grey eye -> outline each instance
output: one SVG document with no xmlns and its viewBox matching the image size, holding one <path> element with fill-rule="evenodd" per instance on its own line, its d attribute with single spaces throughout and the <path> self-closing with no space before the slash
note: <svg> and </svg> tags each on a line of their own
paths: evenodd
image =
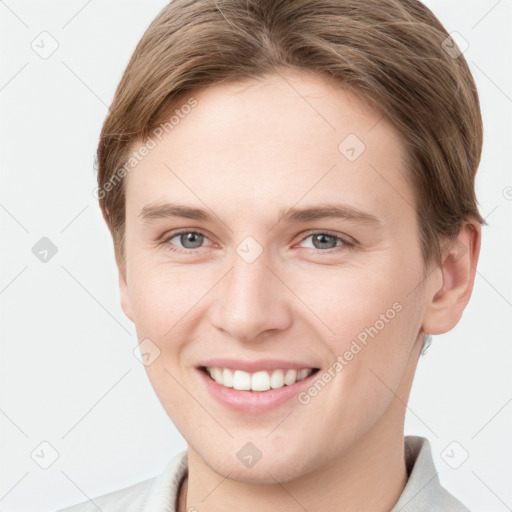
<svg viewBox="0 0 512 512">
<path fill-rule="evenodd" d="M 338 240 L 342 240 L 340 238 L 335 236 L 324 233 L 317 233 L 315 234 L 311 234 L 303 240 L 310 238 L 312 239 L 313 247 L 317 249 L 327 249 L 336 248 Z"/>
<path fill-rule="evenodd" d="M 175 235 L 168 240 L 170 241 L 174 238 L 179 237 L 179 241 L 183 248 L 188 249 L 195 249 L 201 247 L 202 244 L 205 238 L 202 234 L 195 232 L 183 232 Z"/>
</svg>

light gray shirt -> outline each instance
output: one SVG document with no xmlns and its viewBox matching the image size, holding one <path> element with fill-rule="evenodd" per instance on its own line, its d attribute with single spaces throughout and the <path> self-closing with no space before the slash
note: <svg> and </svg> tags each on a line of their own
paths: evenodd
<svg viewBox="0 0 512 512">
<path fill-rule="evenodd" d="M 160 475 L 119 490 L 111 492 L 68 508 L 62 509 L 57 512 L 114 512 L 177 512 L 177 498 L 181 484 L 188 472 L 187 450 L 179 453 L 172 458 Z M 400 497 L 390 512 L 470 512 L 465 506 L 441 486 L 433 461 L 430 444 L 426 438 L 417 436 L 405 436 L 405 455 L 408 478 L 406 485 Z"/>
</svg>

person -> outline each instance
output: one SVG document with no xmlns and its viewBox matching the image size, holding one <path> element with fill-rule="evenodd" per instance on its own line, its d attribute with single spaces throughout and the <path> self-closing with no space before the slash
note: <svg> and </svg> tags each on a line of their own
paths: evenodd
<svg viewBox="0 0 512 512">
<path fill-rule="evenodd" d="M 66 511 L 193 511 L 370 510 L 374 512 L 469 510 L 440 483 L 427 437 L 404 436 L 405 411 L 419 357 L 431 336 L 446 333 L 457 325 L 472 293 L 484 220 L 479 213 L 475 193 L 475 177 L 482 149 L 482 122 L 477 90 L 464 56 L 434 14 L 418 0 L 174 0 L 164 7 L 145 32 L 125 70 L 102 128 L 98 149 L 98 201 L 113 238 L 123 310 L 135 327 L 145 368 L 160 403 L 186 441 L 187 450 L 173 455 L 161 475 L 73 506 Z"/>
</svg>

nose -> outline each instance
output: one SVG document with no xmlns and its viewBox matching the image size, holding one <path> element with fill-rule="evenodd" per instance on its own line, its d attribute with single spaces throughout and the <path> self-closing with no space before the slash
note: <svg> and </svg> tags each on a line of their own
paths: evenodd
<svg viewBox="0 0 512 512">
<path fill-rule="evenodd" d="M 264 252 L 254 261 L 250 263 L 245 260 L 235 252 L 232 261 L 232 268 L 224 277 L 219 284 L 217 299 L 213 308 L 212 320 L 215 327 L 236 340 L 248 342 L 264 339 L 288 328 L 292 322 L 291 303 L 293 295 L 284 283 L 282 277 L 278 277 L 278 272 L 269 266 L 269 260 Z"/>
</svg>

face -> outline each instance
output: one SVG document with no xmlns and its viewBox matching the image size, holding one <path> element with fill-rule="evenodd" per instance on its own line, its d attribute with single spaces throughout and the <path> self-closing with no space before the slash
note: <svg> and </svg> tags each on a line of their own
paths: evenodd
<svg viewBox="0 0 512 512">
<path fill-rule="evenodd" d="M 289 71 L 256 81 L 211 87 L 192 95 L 197 101 L 161 139 L 126 177 L 126 274 L 120 273 L 123 310 L 134 322 L 142 351 L 147 353 L 147 374 L 165 410 L 192 449 L 216 472 L 242 481 L 273 482 L 272 477 L 284 481 L 328 465 L 373 434 L 382 435 L 403 428 L 394 393 L 406 397 L 417 359 L 424 312 L 424 268 L 420 250 L 413 192 L 404 178 L 402 138 L 388 120 L 345 90 L 314 75 Z M 224 384 L 216 383 L 201 367 L 219 367 L 212 374 Z M 229 388 L 232 376 L 238 388 L 250 386 L 261 390 Z"/>
</svg>

